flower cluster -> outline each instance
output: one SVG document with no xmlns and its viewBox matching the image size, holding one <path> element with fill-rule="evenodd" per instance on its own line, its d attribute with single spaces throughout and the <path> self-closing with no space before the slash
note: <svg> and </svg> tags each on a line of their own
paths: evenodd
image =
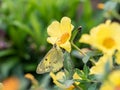
<svg viewBox="0 0 120 90">
<path fill-rule="evenodd" d="M 48 70 L 50 76 L 53 80 L 53 83 L 56 85 L 57 89 L 60 88 L 60 90 L 77 90 L 75 89 L 82 90 L 93 90 L 120 90 L 120 71 L 119 67 L 120 63 L 120 37 L 119 39 L 120 31 L 120 24 L 116 22 L 112 22 L 108 19 L 106 22 L 94 27 L 90 30 L 90 34 L 84 34 L 80 37 L 79 41 L 81 45 L 82 43 L 90 45 L 90 47 L 81 48 L 77 46 L 72 42 L 77 34 L 78 33 L 73 33 L 73 30 L 74 26 L 71 24 L 71 20 L 67 17 L 63 17 L 60 22 L 60 24 L 58 21 L 54 21 L 48 26 L 47 31 L 49 36 L 47 39 L 48 42 L 54 46 L 54 49 L 50 50 L 44 58 L 45 62 L 43 61 L 42 60 L 43 67 L 39 69 L 44 71 Z M 16 90 L 20 89 L 20 86 L 21 80 L 16 77 L 11 77 L 7 79 L 0 83 L 0 90 Z M 29 74 L 25 74 L 25 79 L 27 79 L 32 84 L 30 88 L 32 90 L 43 90 L 44 88 L 41 84 L 40 86 L 38 81 L 32 74 L 28 73 Z M 76 50 L 76 55 L 80 60 L 78 64 L 81 64 L 82 69 L 76 68 L 72 61 L 75 59 L 72 59 L 70 55 L 74 56 L 72 46 L 77 49 Z M 59 66 L 59 62 L 63 68 L 63 70 L 58 70 Z M 62 63 L 60 57 L 64 57 L 64 62 L 62 59 Z M 62 49 L 64 49 L 64 53 L 63 54 Z M 78 30 L 74 30 L 74 31 L 78 32 Z M 59 49 L 55 47 L 59 47 L 60 51 Z M 60 58 L 55 58 L 58 57 Z"/>
<path fill-rule="evenodd" d="M 52 71 L 49 75 L 53 78 L 53 82 L 59 87 L 65 90 L 72 90 L 75 88 L 84 88 L 86 87 L 82 87 L 83 83 L 83 81 L 86 81 L 86 83 L 90 82 L 94 82 L 94 80 L 89 78 L 92 75 L 101 75 L 101 79 L 104 81 L 99 80 L 97 76 L 95 82 L 101 84 L 101 83 L 103 84 L 99 87 L 97 87 L 101 89 L 99 90 L 107 90 L 105 89 L 114 90 L 119 90 L 120 88 L 120 70 L 112 71 L 112 70 L 117 67 L 115 65 L 119 66 L 120 62 L 120 37 L 119 39 L 120 31 L 120 24 L 116 22 L 112 22 L 109 20 L 106 21 L 106 22 L 99 25 L 95 27 L 90 30 L 90 34 L 83 34 L 78 42 L 88 44 L 91 46 L 91 52 L 95 50 L 100 51 L 100 56 L 98 56 L 96 55 L 98 59 L 97 60 L 90 56 L 88 55 L 90 54 L 85 53 L 82 58 L 87 57 L 85 56 L 89 57 L 87 61 L 91 61 L 91 57 L 94 61 L 94 65 L 91 68 L 85 64 L 84 66 L 87 66 L 83 69 L 85 70 L 77 70 L 77 72 L 74 68 L 74 72 L 72 78 L 69 80 L 72 80 L 72 83 L 71 81 L 66 83 L 67 80 L 68 82 L 67 75 L 65 72 L 66 71 L 61 71 L 56 74 L 55 75 Z M 72 34 L 72 31 L 74 27 L 71 23 L 71 22 L 70 18 L 66 17 L 62 17 L 60 24 L 57 20 L 51 23 L 47 30 L 49 36 L 47 39 L 48 42 L 54 45 L 55 44 L 64 49 L 70 53 L 71 51 L 71 46 L 72 44 L 70 42 Z M 75 48 L 79 51 L 81 50 L 79 48 Z M 91 63 L 93 63 L 92 61 Z M 109 71 L 106 71 L 107 70 Z M 107 73 L 108 72 L 110 73 Z M 95 76 L 94 77 L 95 79 Z"/>
</svg>

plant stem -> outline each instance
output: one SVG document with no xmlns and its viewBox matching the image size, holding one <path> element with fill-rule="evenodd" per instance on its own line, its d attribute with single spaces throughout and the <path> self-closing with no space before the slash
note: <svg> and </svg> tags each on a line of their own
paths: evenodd
<svg viewBox="0 0 120 90">
<path fill-rule="evenodd" d="M 75 30 L 77 31 L 73 34 L 71 41 L 71 45 L 79 51 L 82 55 L 86 56 L 86 54 L 79 49 L 73 42 L 75 38 L 78 33 L 82 28 L 81 26 L 77 29 L 79 30 Z"/>
<path fill-rule="evenodd" d="M 73 42 L 71 42 L 72 46 L 78 50 L 82 55 L 86 56 L 86 54 L 79 49 Z"/>
<path fill-rule="evenodd" d="M 83 89 L 74 83 L 73 84 L 77 89 L 82 90 L 83 90 Z"/>
</svg>

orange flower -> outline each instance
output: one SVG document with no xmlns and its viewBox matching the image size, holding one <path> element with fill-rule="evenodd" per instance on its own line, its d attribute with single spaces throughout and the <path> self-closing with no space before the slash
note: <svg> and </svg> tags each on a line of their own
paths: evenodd
<svg viewBox="0 0 120 90">
<path fill-rule="evenodd" d="M 3 90 L 19 90 L 20 80 L 19 82 L 18 78 L 14 77 L 11 77 L 3 81 Z"/>
<path fill-rule="evenodd" d="M 102 3 L 98 3 L 97 8 L 100 9 L 104 9 L 104 4 Z"/>
</svg>

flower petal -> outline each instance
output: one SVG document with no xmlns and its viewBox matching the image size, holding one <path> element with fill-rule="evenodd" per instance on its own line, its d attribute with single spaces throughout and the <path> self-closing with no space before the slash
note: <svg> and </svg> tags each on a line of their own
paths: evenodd
<svg viewBox="0 0 120 90">
<path fill-rule="evenodd" d="M 71 23 L 71 22 L 70 18 L 66 17 L 63 17 L 61 20 L 60 26 L 61 28 L 61 32 L 64 33 L 66 32 L 70 34 L 71 36 L 71 31 L 72 31 L 74 27 Z"/>
<path fill-rule="evenodd" d="M 50 76 L 52 77 L 54 83 L 59 87 L 65 89 L 67 87 L 65 85 L 60 83 L 61 82 L 56 81 L 58 80 L 58 78 L 54 73 L 50 72 Z"/>
<path fill-rule="evenodd" d="M 53 21 L 52 24 L 51 23 L 47 29 L 47 32 L 49 36 L 52 36 L 57 37 L 61 36 L 61 32 L 60 23 L 57 21 Z"/>
<path fill-rule="evenodd" d="M 64 48 L 66 51 L 70 52 L 71 50 L 71 45 L 69 41 L 68 40 L 65 44 L 61 44 L 60 47 Z"/>
<path fill-rule="evenodd" d="M 118 51 L 115 56 L 116 56 L 116 60 L 115 60 L 117 64 L 120 64 L 120 51 Z"/>
<path fill-rule="evenodd" d="M 91 38 L 88 34 L 84 34 L 84 36 L 83 34 L 79 41 L 80 42 L 90 44 L 92 39 Z"/>
<path fill-rule="evenodd" d="M 102 75 L 104 73 L 104 69 L 107 62 L 111 63 L 110 64 L 110 68 L 112 68 L 112 61 L 111 57 L 107 55 L 103 55 L 102 58 L 101 56 L 97 63 L 95 63 L 95 67 L 94 65 L 90 70 L 90 74 L 98 74 Z"/>
<path fill-rule="evenodd" d="M 56 37 L 48 37 L 47 40 L 47 42 L 51 43 L 53 45 L 57 42 L 58 38 Z"/>
</svg>

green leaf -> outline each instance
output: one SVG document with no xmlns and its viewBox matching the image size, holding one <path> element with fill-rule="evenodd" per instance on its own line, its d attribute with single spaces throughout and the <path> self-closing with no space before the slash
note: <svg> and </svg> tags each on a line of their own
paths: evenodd
<svg viewBox="0 0 120 90">
<path fill-rule="evenodd" d="M 19 29 L 27 33 L 32 36 L 33 36 L 32 30 L 26 25 L 25 25 L 18 21 L 13 21 L 12 24 L 18 27 L 19 28 L 21 28 Z"/>
<path fill-rule="evenodd" d="M 95 83 L 91 85 L 89 85 L 88 90 L 96 90 L 97 84 Z"/>
<path fill-rule="evenodd" d="M 85 57 L 84 56 L 82 60 L 84 64 L 86 64 L 90 58 L 87 54 Z"/>
<path fill-rule="evenodd" d="M 111 64 L 110 60 L 107 60 L 107 61 L 104 68 L 104 75 L 103 79 L 105 79 L 107 77 L 111 70 L 111 68 L 110 64 Z"/>
<path fill-rule="evenodd" d="M 33 29 L 33 38 L 38 47 L 39 47 L 43 40 L 42 39 L 44 39 L 44 37 L 42 37 L 41 31 L 41 26 L 39 21 L 38 20 L 36 15 L 35 14 L 31 14 L 30 19 L 31 25 Z M 43 31 L 42 33 L 44 34 Z M 42 38 L 41 40 L 41 36 Z"/>
<path fill-rule="evenodd" d="M 63 83 L 67 86 L 65 87 L 69 87 L 75 82 L 73 80 L 67 80 Z"/>
<path fill-rule="evenodd" d="M 31 14 L 30 21 L 31 19 L 31 24 L 33 28 L 35 35 L 39 35 L 40 36 L 41 35 L 40 31 L 41 29 L 40 25 L 41 26 L 35 14 Z"/>
<path fill-rule="evenodd" d="M 25 41 L 27 34 L 22 31 L 20 30 L 22 29 L 17 28 L 17 29 L 11 26 L 9 32 L 10 38 L 15 46 L 18 48 L 19 48 L 20 51 L 24 50 L 25 44 L 24 45 Z"/>
<path fill-rule="evenodd" d="M 89 67 L 85 64 L 83 68 L 83 69 L 85 76 L 88 76 L 90 71 L 89 72 Z"/>
<path fill-rule="evenodd" d="M 74 71 L 74 65 L 71 59 L 70 54 L 66 52 L 64 56 L 64 61 L 63 65 L 64 63 L 64 68 L 69 74 L 69 78 L 72 78 Z"/>
<path fill-rule="evenodd" d="M 101 51 L 95 50 L 96 51 L 91 51 L 87 52 L 87 55 L 90 57 L 102 55 Z"/>
<path fill-rule="evenodd" d="M 82 79 L 84 76 L 84 75 L 83 71 L 76 68 L 75 71 Z"/>
<path fill-rule="evenodd" d="M 9 72 L 10 74 L 10 69 L 12 69 L 16 64 L 17 62 L 18 64 L 19 58 L 17 57 L 11 57 L 2 63 L 0 63 L 1 73 L 3 76 L 7 76 L 8 74 Z"/>
<path fill-rule="evenodd" d="M 92 14 L 92 8 L 91 1 L 89 0 L 84 0 L 83 3 L 84 4 L 83 7 L 84 13 L 83 11 L 84 17 L 85 18 L 87 19 L 85 20 L 89 19 L 89 18 Z"/>
<path fill-rule="evenodd" d="M 2 51 L 1 49 L 0 53 L 0 57 L 4 57 L 10 55 L 15 54 L 15 51 L 12 49 L 6 49 L 8 50 L 4 50 Z"/>
</svg>

